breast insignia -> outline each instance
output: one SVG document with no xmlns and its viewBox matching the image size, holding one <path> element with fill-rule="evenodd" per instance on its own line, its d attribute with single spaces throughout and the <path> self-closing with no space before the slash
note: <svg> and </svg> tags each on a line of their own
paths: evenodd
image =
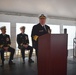
<svg viewBox="0 0 76 75">
<path fill-rule="evenodd" d="M 9 41 L 9 38 L 6 38 L 6 41 Z"/>
</svg>

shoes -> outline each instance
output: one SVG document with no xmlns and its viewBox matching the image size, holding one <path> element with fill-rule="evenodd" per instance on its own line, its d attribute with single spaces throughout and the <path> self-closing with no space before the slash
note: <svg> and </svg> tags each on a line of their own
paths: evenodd
<svg viewBox="0 0 76 75">
<path fill-rule="evenodd" d="M 0 67 L 4 67 L 4 61 L 2 61 L 2 63 Z"/>
<path fill-rule="evenodd" d="M 14 65 L 16 64 L 12 61 L 9 61 L 9 65 Z"/>
<path fill-rule="evenodd" d="M 23 64 L 25 64 L 25 60 L 23 60 Z"/>
<path fill-rule="evenodd" d="M 0 66 L 0 67 L 4 67 L 4 64 L 3 64 L 1 65 Z"/>
<path fill-rule="evenodd" d="M 35 62 L 31 59 L 29 59 L 28 61 L 29 63 L 33 63 Z"/>
</svg>

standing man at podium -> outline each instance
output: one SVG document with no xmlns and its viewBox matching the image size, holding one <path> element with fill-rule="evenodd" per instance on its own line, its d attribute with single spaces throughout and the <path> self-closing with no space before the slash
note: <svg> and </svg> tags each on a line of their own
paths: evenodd
<svg viewBox="0 0 76 75">
<path fill-rule="evenodd" d="M 46 16 L 43 14 L 42 13 L 39 17 L 39 23 L 37 25 L 33 26 L 31 37 L 32 37 L 32 42 L 33 46 L 36 50 L 36 54 L 38 57 L 38 38 L 43 35 L 49 33 L 51 33 L 51 30 L 49 26 L 45 24 L 46 22 Z"/>
</svg>

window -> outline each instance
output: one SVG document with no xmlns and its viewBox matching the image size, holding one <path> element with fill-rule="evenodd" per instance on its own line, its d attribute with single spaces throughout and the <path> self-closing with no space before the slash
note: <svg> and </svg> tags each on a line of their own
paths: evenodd
<svg viewBox="0 0 76 75">
<path fill-rule="evenodd" d="M 75 37 L 75 26 L 68 26 L 64 25 L 63 28 L 64 30 L 66 28 L 67 29 L 68 37 L 68 49 L 73 49 L 73 40 Z"/>
<path fill-rule="evenodd" d="M 16 35 L 20 33 L 20 28 L 21 26 L 25 26 L 26 28 L 25 33 L 28 34 L 29 40 L 29 44 L 32 45 L 31 38 L 31 34 L 32 28 L 34 25 L 35 24 L 25 23 L 16 23 Z"/>
<path fill-rule="evenodd" d="M 28 34 L 29 40 L 29 45 L 33 46 L 32 45 L 31 34 L 32 28 L 34 25 L 35 24 L 25 23 L 16 23 L 16 37 L 17 35 L 17 34 L 22 33 L 20 31 L 20 27 L 23 26 L 27 27 L 26 28 L 25 33 Z M 16 50 L 18 50 L 18 44 L 16 42 Z M 28 55 L 28 51 L 25 52 L 26 56 Z M 35 50 L 33 53 L 35 54 Z"/>
<path fill-rule="evenodd" d="M 59 34 L 60 32 L 60 26 L 58 25 L 51 25 L 47 24 L 51 27 L 49 28 L 53 31 L 50 33 L 55 34 Z"/>
</svg>

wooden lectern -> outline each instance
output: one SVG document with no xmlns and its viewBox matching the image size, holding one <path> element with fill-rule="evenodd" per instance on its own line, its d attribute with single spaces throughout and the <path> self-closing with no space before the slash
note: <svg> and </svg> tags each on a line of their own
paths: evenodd
<svg viewBox="0 0 76 75">
<path fill-rule="evenodd" d="M 44 35 L 40 37 L 39 36 L 38 47 L 38 75 L 67 75 L 67 34 L 46 34 Z"/>
</svg>

